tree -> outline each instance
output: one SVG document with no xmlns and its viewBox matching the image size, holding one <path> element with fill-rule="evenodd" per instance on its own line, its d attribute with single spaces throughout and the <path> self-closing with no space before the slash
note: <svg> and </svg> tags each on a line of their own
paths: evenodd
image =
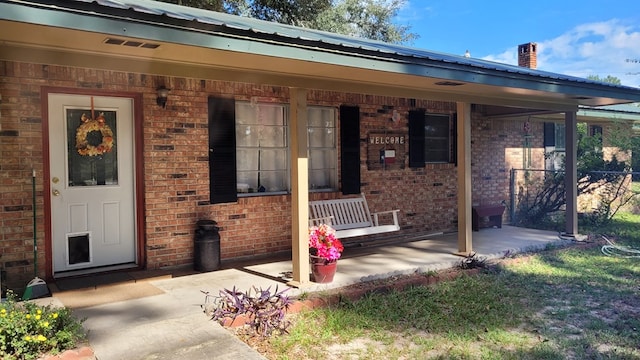
<svg viewBox="0 0 640 360">
<path fill-rule="evenodd" d="M 622 85 L 621 81 L 619 78 L 609 75 L 608 74 L 605 78 L 601 78 L 597 75 L 590 75 L 586 78 L 590 80 L 596 81 L 614 84 L 615 85 Z"/>
<path fill-rule="evenodd" d="M 160 0 L 160 1 L 189 7 L 193 7 L 208 10 L 219 11 L 219 12 L 223 11 L 224 7 L 224 0 Z"/>
<path fill-rule="evenodd" d="M 405 4 L 405 0 L 341 0 L 332 7 L 326 9 L 306 25 L 311 28 L 353 36 L 360 37 L 392 43 L 409 43 L 418 38 L 417 34 L 409 32 L 410 27 L 394 24 L 393 19 L 397 14 L 400 8 Z"/>
<path fill-rule="evenodd" d="M 168 3 L 207 10 L 227 13 L 235 15 L 244 15 L 248 14 L 248 0 L 159 0 L 157 1 Z"/>
<path fill-rule="evenodd" d="M 170 3 L 246 16 L 263 20 L 326 31 L 346 35 L 367 38 L 392 43 L 409 43 L 418 38 L 418 34 L 409 32 L 411 27 L 395 24 L 393 20 L 407 0 L 160 0 Z"/>
<path fill-rule="evenodd" d="M 331 0 L 249 0 L 250 17 L 259 19 L 298 26 L 303 26 L 312 22 L 316 15 L 325 11 L 331 7 Z"/>
</svg>

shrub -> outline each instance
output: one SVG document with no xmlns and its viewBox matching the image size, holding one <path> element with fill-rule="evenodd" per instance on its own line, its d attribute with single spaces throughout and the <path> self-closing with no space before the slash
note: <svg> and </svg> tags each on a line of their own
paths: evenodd
<svg viewBox="0 0 640 360">
<path fill-rule="evenodd" d="M 238 291 L 235 287 L 231 290 L 225 289 L 220 291 L 220 295 L 216 296 L 204 291 L 205 297 L 204 311 L 213 320 L 217 321 L 223 326 L 228 319 L 232 322 L 240 316 L 244 316 L 248 326 L 253 330 L 255 334 L 267 337 L 275 333 L 287 333 L 287 329 L 290 324 L 285 318 L 286 312 L 291 303 L 290 298 L 284 294 L 289 288 L 279 292 L 277 286 L 273 294 L 270 287 L 265 290 L 254 287 L 246 292 Z"/>
<path fill-rule="evenodd" d="M 39 306 L 32 302 L 17 302 L 14 294 L 9 293 L 7 300 L 0 305 L 0 358 L 8 360 L 34 359 L 45 353 L 55 353 L 75 347 L 79 341 L 84 339 L 85 335 L 82 326 L 82 320 L 77 320 L 68 308 L 56 308 L 49 306 Z"/>
</svg>

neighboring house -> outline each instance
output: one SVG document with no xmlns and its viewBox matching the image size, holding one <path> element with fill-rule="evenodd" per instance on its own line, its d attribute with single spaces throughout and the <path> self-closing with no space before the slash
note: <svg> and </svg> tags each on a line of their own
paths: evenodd
<svg viewBox="0 0 640 360">
<path fill-rule="evenodd" d="M 294 286 L 308 282 L 307 222 L 309 200 L 337 198 L 365 192 L 372 211 L 400 209 L 400 232 L 386 235 L 400 240 L 445 231 L 458 231 L 458 252 L 472 252 L 471 206 L 505 201 L 510 169 L 523 163 L 523 114 L 557 113 L 567 127 L 568 181 L 575 183 L 574 130 L 579 106 L 613 105 L 640 101 L 640 90 L 524 68 L 377 42 L 145 0 L 81 0 L 61 2 L 0 0 L 0 96 L 0 183 L 0 259 L 9 283 L 21 287 L 33 274 L 33 213 L 31 182 L 35 171 L 39 276 L 48 278 L 133 267 L 151 269 L 192 264 L 195 223 L 201 219 L 215 219 L 220 227 L 222 260 L 268 256 L 276 252 L 292 251 Z M 531 149 L 543 149 L 544 121 L 529 123 Z M 568 193 L 567 234 L 577 234 L 575 192 Z M 532 152 L 531 161 L 543 165 L 543 150 Z M 522 56 L 535 49 L 526 44 Z"/>
<path fill-rule="evenodd" d="M 606 158 L 611 158 L 614 154 L 621 160 L 629 160 L 630 154 L 623 153 L 617 148 L 611 144 L 610 139 L 617 132 L 621 132 L 617 136 L 623 135 L 633 136 L 633 128 L 636 123 L 640 123 L 640 108 L 635 106 L 622 104 L 622 105 L 595 107 L 590 107 L 580 106 L 577 115 L 577 123 L 586 123 L 588 136 L 599 136 L 601 141 L 602 149 Z M 542 119 L 546 121 L 544 125 L 544 139 L 545 153 L 549 155 L 545 164 L 545 170 L 557 170 L 561 168 L 562 160 L 565 155 L 565 127 L 564 122 L 560 119 L 551 117 Z"/>
<path fill-rule="evenodd" d="M 490 167 L 483 166 L 473 167 L 473 178 L 474 202 L 476 192 L 481 189 L 483 198 L 495 203 L 503 200 L 510 207 L 517 208 L 518 195 L 527 187 L 524 175 L 529 174 L 528 180 L 544 179 L 544 171 L 556 171 L 562 168 L 565 156 L 566 144 L 566 128 L 563 114 L 554 111 L 534 110 L 502 114 L 495 111 L 493 115 L 486 115 L 479 123 L 475 134 L 483 137 L 482 143 L 472 143 L 472 151 L 475 155 L 480 148 L 486 154 L 501 154 L 504 150 L 505 158 L 500 158 Z M 585 123 L 589 135 L 599 134 L 602 142 L 604 156 L 609 159 L 615 154 L 619 160 L 629 161 L 630 154 L 621 151 L 611 144 L 611 137 L 620 132 L 631 133 L 633 127 L 640 123 L 640 108 L 634 105 L 620 104 L 607 106 L 592 106 L 580 105 L 576 114 L 576 123 Z M 518 66 L 535 70 L 537 62 L 537 46 L 534 42 L 518 46 Z M 578 201 L 579 211 L 592 211 L 598 203 L 597 197 L 583 195 Z M 535 182 L 530 184 L 530 190 L 535 189 Z M 472 154 L 472 159 L 479 159 Z M 510 169 L 515 171 L 509 175 Z"/>
<path fill-rule="evenodd" d="M 504 152 L 504 157 L 496 161 L 497 172 L 494 167 L 472 166 L 474 197 L 477 189 L 487 189 L 482 192 L 485 198 L 494 191 L 493 202 L 505 201 L 510 211 L 510 217 L 515 215 L 519 198 L 527 190 L 535 192 L 536 186 L 548 173 L 562 170 L 566 148 L 566 129 L 563 116 L 559 114 L 534 113 L 529 114 L 487 117 L 478 123 L 477 134 L 483 136 L 484 142 L 472 144 L 472 151 L 482 148 L 485 154 L 499 154 Z M 629 161 L 631 154 L 622 151 L 611 144 L 611 137 L 617 133 L 630 131 L 634 122 L 638 121 L 640 113 L 633 113 L 635 106 L 622 105 L 608 107 L 580 107 L 577 113 L 577 123 L 585 123 L 589 135 L 599 134 L 602 141 L 603 156 L 609 159 L 615 154 L 618 160 Z M 578 211 L 583 212 L 592 211 L 598 204 L 597 197 L 582 195 L 578 202 Z M 479 159 L 472 155 L 473 159 Z"/>
</svg>

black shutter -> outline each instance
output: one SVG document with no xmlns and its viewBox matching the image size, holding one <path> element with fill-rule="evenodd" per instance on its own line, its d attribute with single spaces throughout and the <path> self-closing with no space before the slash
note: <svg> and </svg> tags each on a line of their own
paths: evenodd
<svg viewBox="0 0 640 360">
<path fill-rule="evenodd" d="M 548 147 L 556 146 L 555 145 L 555 124 L 550 122 L 545 122 L 544 125 L 544 142 L 543 146 Z"/>
<path fill-rule="evenodd" d="M 361 194 L 360 186 L 361 184 L 360 169 L 360 116 L 359 107 L 349 106 L 340 106 L 340 133 L 341 155 L 341 172 L 342 194 Z"/>
<path fill-rule="evenodd" d="M 458 139 L 457 138 L 458 133 L 457 132 L 457 112 L 452 115 L 451 127 L 452 126 L 451 130 L 452 152 L 452 156 L 453 158 L 451 162 L 453 162 L 456 166 L 458 165 L 457 152 Z"/>
<path fill-rule="evenodd" d="M 598 136 L 598 144 L 600 148 L 603 146 L 603 130 L 602 126 L 596 125 L 591 125 L 590 128 L 590 136 L 594 137 Z"/>
<path fill-rule="evenodd" d="M 236 159 L 235 116 L 235 99 L 221 98 L 210 96 L 208 100 L 209 138 L 210 199 L 210 204 L 234 202 L 237 202 Z"/>
<path fill-rule="evenodd" d="M 409 166 L 413 168 L 423 168 L 425 165 L 425 110 L 413 110 L 409 112 Z"/>
</svg>

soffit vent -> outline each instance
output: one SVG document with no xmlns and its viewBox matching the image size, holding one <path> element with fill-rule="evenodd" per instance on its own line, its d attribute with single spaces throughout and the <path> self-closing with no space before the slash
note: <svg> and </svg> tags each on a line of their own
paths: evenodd
<svg viewBox="0 0 640 360">
<path fill-rule="evenodd" d="M 105 44 L 113 45 L 117 45 L 142 48 L 150 49 L 154 49 L 158 48 L 161 44 L 153 43 L 147 43 L 138 41 L 134 41 L 116 38 L 106 38 L 104 41 Z"/>
<path fill-rule="evenodd" d="M 435 85 L 444 86 L 459 86 L 464 85 L 464 83 L 449 81 L 439 81 L 441 82 L 436 82 Z"/>
</svg>

